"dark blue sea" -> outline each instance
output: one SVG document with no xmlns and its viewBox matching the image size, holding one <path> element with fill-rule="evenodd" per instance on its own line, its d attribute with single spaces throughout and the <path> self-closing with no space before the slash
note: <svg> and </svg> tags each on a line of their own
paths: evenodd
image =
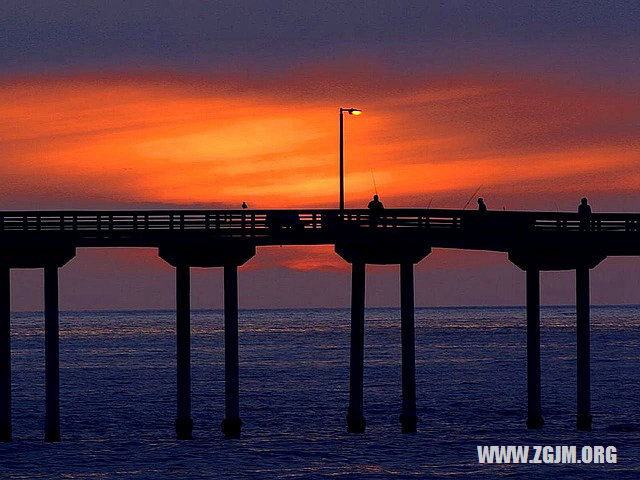
<svg viewBox="0 0 640 480">
<path fill-rule="evenodd" d="M 348 401 L 349 313 L 348 309 L 246 310 L 240 313 L 241 412 L 244 424 L 241 440 L 225 440 L 219 428 L 224 408 L 222 311 L 197 311 L 192 313 L 192 361 L 194 441 L 174 441 L 175 393 L 175 321 L 173 312 L 62 312 L 61 317 L 61 444 L 43 443 L 44 405 L 43 317 L 41 313 L 15 313 L 12 322 L 14 443 L 0 445 L 0 479 L 310 479 L 495 478 L 640 479 L 640 307 L 593 307 L 592 312 L 592 386 L 593 432 L 575 431 L 575 311 L 571 306 L 542 309 L 542 371 L 544 430 L 526 431 L 526 333 L 524 308 L 420 308 L 416 310 L 418 434 L 401 434 L 398 420 L 401 402 L 399 309 L 370 309 L 366 311 L 365 409 L 368 425 L 365 435 L 345 434 L 345 417 Z M 618 451 L 617 464 L 543 464 L 479 465 L 476 445 L 578 445 L 614 445 Z"/>
</svg>

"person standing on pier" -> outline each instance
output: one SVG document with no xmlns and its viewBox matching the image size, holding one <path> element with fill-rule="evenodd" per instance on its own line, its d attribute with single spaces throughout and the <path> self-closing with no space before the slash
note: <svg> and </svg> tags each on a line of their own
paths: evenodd
<svg viewBox="0 0 640 480">
<path fill-rule="evenodd" d="M 368 207 L 370 211 L 379 213 L 380 214 L 383 209 L 384 211 L 384 207 L 382 203 L 382 202 L 379 201 L 379 197 L 377 194 L 373 196 L 373 201 L 369 202 Z"/>
<path fill-rule="evenodd" d="M 481 212 L 485 212 L 487 211 L 487 207 L 482 197 L 481 197 L 477 199 L 478 207 L 478 211 Z"/>
<path fill-rule="evenodd" d="M 382 202 L 380 202 L 377 194 L 373 196 L 373 200 L 368 204 L 368 208 L 370 211 L 370 224 L 372 228 L 375 228 L 380 219 L 381 214 L 384 209 Z"/>
<path fill-rule="evenodd" d="M 586 197 L 583 197 L 579 206 L 578 207 L 578 213 L 580 217 L 580 231 L 589 231 L 589 218 L 592 212 L 591 208 Z"/>
</svg>

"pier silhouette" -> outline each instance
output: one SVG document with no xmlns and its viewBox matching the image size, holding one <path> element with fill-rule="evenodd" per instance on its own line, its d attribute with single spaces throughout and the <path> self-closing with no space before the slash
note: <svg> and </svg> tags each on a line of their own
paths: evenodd
<svg viewBox="0 0 640 480">
<path fill-rule="evenodd" d="M 192 438 L 190 356 L 190 267 L 224 268 L 225 415 L 221 426 L 226 437 L 237 438 L 241 433 L 238 339 L 238 268 L 254 256 L 261 245 L 333 245 L 337 254 L 352 265 L 352 286 L 349 401 L 347 417 L 347 432 L 364 433 L 366 424 L 363 406 L 364 325 L 365 317 L 365 272 L 367 264 L 398 264 L 400 268 L 401 303 L 402 389 L 401 428 L 404 433 L 417 431 L 416 400 L 414 310 L 414 265 L 429 255 L 433 247 L 507 252 L 509 260 L 526 272 L 528 428 L 542 428 L 540 352 L 540 270 L 576 270 L 577 429 L 591 430 L 590 367 L 590 302 L 589 272 L 607 256 L 640 255 L 640 214 L 449 210 L 445 209 L 315 210 L 239 210 L 64 211 L 0 211 L 0 441 L 12 441 L 11 400 L 10 274 L 12 268 L 44 268 L 45 363 L 45 441 L 60 441 L 58 270 L 74 257 L 78 247 L 153 247 L 176 271 L 177 416 L 174 424 L 178 440 Z"/>
</svg>

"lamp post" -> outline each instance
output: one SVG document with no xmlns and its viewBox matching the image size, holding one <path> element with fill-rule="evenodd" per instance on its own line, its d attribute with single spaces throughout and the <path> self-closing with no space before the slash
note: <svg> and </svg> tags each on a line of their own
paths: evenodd
<svg viewBox="0 0 640 480">
<path fill-rule="evenodd" d="M 346 108 L 340 107 L 340 138 L 339 142 L 340 164 L 340 212 L 344 211 L 344 145 L 343 122 L 343 113 L 346 112 L 350 115 L 354 115 L 356 116 L 360 115 L 362 111 L 356 108 Z"/>
</svg>

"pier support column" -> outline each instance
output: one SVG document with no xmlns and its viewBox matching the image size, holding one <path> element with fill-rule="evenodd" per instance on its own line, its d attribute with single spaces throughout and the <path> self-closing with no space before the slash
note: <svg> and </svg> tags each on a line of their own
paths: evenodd
<svg viewBox="0 0 640 480">
<path fill-rule="evenodd" d="M 0 442 L 10 442 L 12 438 L 11 385 L 11 368 L 10 313 L 10 268 L 1 265 L 0 270 Z"/>
<path fill-rule="evenodd" d="M 49 442 L 60 442 L 60 437 L 59 364 L 59 321 L 58 276 L 58 266 L 45 266 L 44 271 L 44 288 L 45 328 L 45 433 L 44 441 Z"/>
<path fill-rule="evenodd" d="M 579 266 L 576 270 L 576 286 L 577 340 L 577 430 L 591 430 L 592 421 L 590 399 L 590 303 L 589 270 L 588 266 Z"/>
<path fill-rule="evenodd" d="M 176 344 L 177 362 L 177 416 L 175 422 L 176 436 L 178 440 L 192 440 L 193 421 L 191 417 L 191 383 L 190 360 L 190 270 L 188 265 L 178 265 L 176 269 L 176 328 L 177 340 Z"/>
<path fill-rule="evenodd" d="M 222 430 L 227 438 L 239 438 L 242 424 L 239 413 L 239 366 L 238 343 L 238 274 L 236 265 L 224 265 L 224 332 L 225 364 L 225 417 L 222 423 Z"/>
<path fill-rule="evenodd" d="M 527 377 L 528 399 L 528 414 L 526 422 L 527 429 L 538 429 L 542 428 L 544 422 L 541 411 L 541 378 L 540 355 L 540 271 L 536 268 L 528 268 L 526 272 L 527 329 Z"/>
<path fill-rule="evenodd" d="M 405 262 L 400 264 L 401 308 L 401 336 L 402 358 L 402 412 L 400 419 L 403 433 L 415 433 L 417 421 L 416 410 L 416 390 L 415 367 L 415 338 L 414 315 L 414 278 L 413 263 Z"/>
<path fill-rule="evenodd" d="M 347 417 L 347 433 L 365 433 L 366 421 L 363 415 L 363 384 L 364 362 L 364 332 L 365 310 L 365 264 L 361 262 L 352 263 L 352 290 L 351 319 L 350 362 L 350 390 L 349 405 Z"/>
<path fill-rule="evenodd" d="M 178 376 L 179 416 L 184 412 L 184 418 L 190 419 L 190 404 L 186 392 L 190 390 L 188 367 L 190 363 L 188 354 L 189 348 L 189 306 L 188 267 L 210 268 L 215 267 L 224 267 L 224 337 L 225 359 L 225 414 L 221 427 L 223 432 L 227 438 L 239 438 L 242 424 L 239 413 L 239 371 L 238 338 L 238 266 L 243 264 L 255 255 L 256 246 L 238 239 L 229 242 L 213 243 L 205 248 L 201 245 L 159 246 L 159 256 L 178 269 L 182 268 L 181 272 L 177 272 L 178 285 L 178 310 L 184 314 L 178 314 L 178 356 L 181 357 Z"/>
</svg>

